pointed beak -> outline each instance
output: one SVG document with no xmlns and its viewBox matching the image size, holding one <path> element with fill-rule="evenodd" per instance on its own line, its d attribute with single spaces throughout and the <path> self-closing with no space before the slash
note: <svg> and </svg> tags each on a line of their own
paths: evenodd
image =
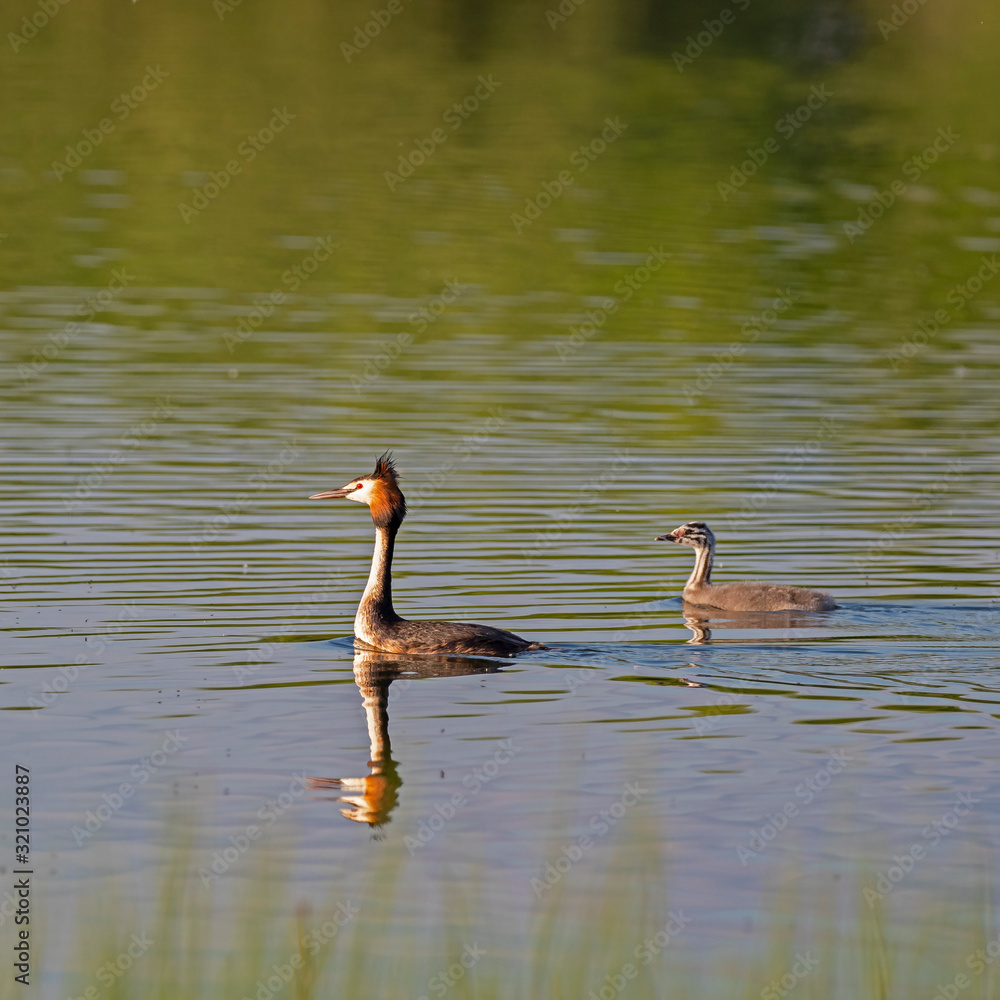
<svg viewBox="0 0 1000 1000">
<path fill-rule="evenodd" d="M 342 498 L 347 496 L 354 490 L 349 487 L 342 487 L 342 488 L 327 490 L 310 496 L 309 499 L 323 499 Z"/>
<path fill-rule="evenodd" d="M 672 532 L 667 534 L 656 536 L 655 540 L 660 541 L 664 540 L 675 541 L 673 542 L 679 541 L 680 536 L 675 533 L 677 532 Z"/>
</svg>

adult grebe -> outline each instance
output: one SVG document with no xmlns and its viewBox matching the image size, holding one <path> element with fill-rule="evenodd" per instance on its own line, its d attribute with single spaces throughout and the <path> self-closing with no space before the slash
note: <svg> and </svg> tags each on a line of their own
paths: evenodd
<svg viewBox="0 0 1000 1000">
<path fill-rule="evenodd" d="M 790 610 L 829 611 L 837 607 L 833 599 L 828 593 L 798 587 L 751 582 L 716 585 L 710 582 L 715 546 L 715 536 L 704 522 L 688 522 L 668 534 L 657 536 L 655 540 L 667 540 L 691 546 L 695 549 L 695 566 L 684 587 L 683 599 L 693 604 L 731 611 L 775 611 Z"/>
<path fill-rule="evenodd" d="M 343 487 L 314 494 L 310 499 L 344 498 L 367 504 L 377 532 L 370 575 L 356 615 L 355 636 L 374 649 L 394 653 L 445 653 L 500 656 L 513 656 L 525 650 L 548 648 L 506 631 L 484 625 L 437 621 L 408 621 L 398 616 L 393 609 L 391 594 L 391 565 L 395 536 L 406 514 L 405 498 L 398 485 L 397 475 L 391 455 L 387 452 L 377 459 L 374 472 L 369 476 L 355 478 Z"/>
</svg>

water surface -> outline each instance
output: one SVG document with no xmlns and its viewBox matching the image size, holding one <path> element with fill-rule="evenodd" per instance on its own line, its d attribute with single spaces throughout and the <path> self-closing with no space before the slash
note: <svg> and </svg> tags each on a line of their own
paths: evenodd
<svg viewBox="0 0 1000 1000">
<path fill-rule="evenodd" d="M 0 660 L 6 758 L 32 768 L 36 903 L 52 953 L 78 944 L 81 915 L 97 893 L 148 925 L 180 839 L 191 898 L 228 929 L 247 889 L 282 885 L 281 918 L 308 900 L 317 922 L 356 902 L 371 956 L 392 956 L 417 994 L 464 943 L 489 942 L 476 977 L 525 976 L 541 912 L 553 903 L 569 936 L 607 906 L 682 912 L 689 921 L 645 975 L 669 985 L 670 954 L 684 954 L 704 995 L 761 995 L 745 964 L 766 951 L 790 891 L 803 918 L 794 941 L 832 963 L 829 929 L 867 912 L 874 891 L 895 934 L 939 912 L 941 928 L 978 906 L 988 931 L 997 791 L 997 285 L 958 297 L 998 248 L 993 12 L 965 3 L 969 27 L 944 42 L 914 21 L 911 34 L 796 63 L 740 34 L 679 75 L 669 53 L 691 28 L 661 23 L 664 52 L 608 40 L 586 8 L 554 33 L 539 14 L 529 35 L 512 12 L 482 49 L 410 51 L 401 35 L 341 66 L 337 47 L 355 21 L 263 25 L 248 7 L 215 24 L 250 59 L 206 71 L 208 28 L 192 24 L 188 43 L 155 32 L 160 14 L 136 4 L 137 56 L 58 96 L 41 88 L 87 17 L 71 6 L 17 57 L 22 109 L 3 124 L 14 145 L 1 176 L 11 210 L 0 307 L 7 622 Z M 350 644 L 354 611 L 367 574 L 373 529 L 361 506 L 305 498 L 367 472 L 382 449 L 393 448 L 410 505 L 394 564 L 396 609 L 406 616 L 487 621 L 550 646 L 512 661 L 365 659 Z M 679 596 L 692 556 L 652 538 L 696 517 L 718 534 L 717 581 L 752 579 L 828 588 L 842 606 L 833 613 L 687 620 Z M 148 61 L 172 73 L 87 163 L 59 182 L 50 163 Z M 417 174 L 391 192 L 382 173 L 490 71 L 503 83 Z M 300 116 L 197 217 L 185 223 L 176 207 L 286 102 Z M 722 200 L 717 183 L 823 80 L 835 95 L 733 199 Z M 510 218 L 617 114 L 630 125 L 538 219 L 518 233 Z M 843 228 L 945 127 L 962 136 L 861 239 Z M 40 962 L 41 997 L 84 990 L 94 977 L 85 956 Z M 929 948 L 936 975 L 963 968 L 967 945 L 943 930 Z M 897 880 L 887 873 L 916 843 L 924 855 Z M 327 261 L 306 265 L 324 238 L 339 243 Z M 298 266 L 311 271 L 293 294 L 283 275 Z M 943 84 L 918 67 L 946 65 L 956 74 Z M 440 46 L 450 36 L 406 10 Z M 899 951 L 920 986 L 921 956 Z M 609 975 L 630 957 L 607 954 Z"/>
</svg>

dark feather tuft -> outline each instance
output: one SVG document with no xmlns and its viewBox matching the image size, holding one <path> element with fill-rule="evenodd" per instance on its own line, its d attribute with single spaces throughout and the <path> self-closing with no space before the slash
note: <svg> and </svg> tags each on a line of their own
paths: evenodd
<svg viewBox="0 0 1000 1000">
<path fill-rule="evenodd" d="M 374 472 L 370 478 L 392 483 L 396 483 L 399 477 L 395 467 L 391 451 L 387 451 L 377 458 Z"/>
<path fill-rule="evenodd" d="M 386 451 L 377 459 L 375 469 L 370 478 L 379 483 L 370 505 L 373 520 L 379 527 L 399 527 L 406 515 L 405 499 L 398 485 L 398 475 L 390 452 Z"/>
</svg>

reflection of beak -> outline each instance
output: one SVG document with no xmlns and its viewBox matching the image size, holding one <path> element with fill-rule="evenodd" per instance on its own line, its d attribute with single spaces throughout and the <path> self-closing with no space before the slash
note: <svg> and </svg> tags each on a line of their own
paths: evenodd
<svg viewBox="0 0 1000 1000">
<path fill-rule="evenodd" d="M 667 540 L 676 542 L 680 540 L 681 536 L 675 532 L 671 532 L 671 533 L 659 536 L 655 536 L 657 537 L 653 540 Z"/>
<path fill-rule="evenodd" d="M 343 487 L 336 489 L 326 490 L 309 497 L 309 499 L 320 499 L 343 498 L 350 494 L 354 490 L 348 487 Z"/>
</svg>

